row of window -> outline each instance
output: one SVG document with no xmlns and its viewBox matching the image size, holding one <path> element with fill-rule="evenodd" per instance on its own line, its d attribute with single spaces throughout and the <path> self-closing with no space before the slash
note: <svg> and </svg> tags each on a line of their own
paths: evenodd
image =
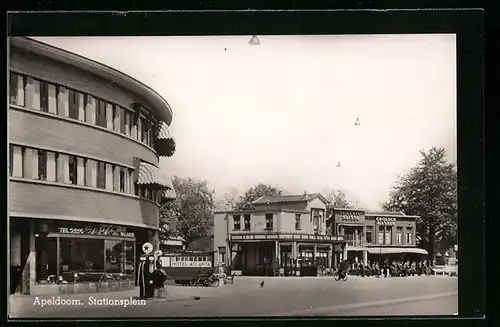
<svg viewBox="0 0 500 327">
<path fill-rule="evenodd" d="M 158 191 L 139 185 L 134 182 L 134 169 L 87 158 L 39 149 L 10 145 L 10 160 L 9 164 L 10 176 L 15 177 L 69 184 L 92 187 L 130 194 L 133 194 L 153 201 L 158 202 L 160 195 Z"/>
<path fill-rule="evenodd" d="M 155 118 L 143 116 L 136 117 L 136 113 L 133 111 L 92 96 L 69 89 L 64 86 L 54 84 L 27 76 L 10 72 L 10 104 L 21 106 L 30 109 L 38 110 L 96 125 L 123 134 L 148 145 L 153 146 L 156 135 L 157 127 L 159 123 Z"/>
<path fill-rule="evenodd" d="M 388 245 L 393 244 L 392 235 L 392 226 L 379 226 L 378 237 L 378 244 L 383 244 Z M 396 244 L 403 244 L 403 231 L 404 231 L 403 227 L 397 227 L 396 232 Z M 373 243 L 373 226 L 367 226 L 366 235 L 366 243 L 371 244 Z M 405 244 L 412 244 L 413 239 L 412 241 L 413 229 L 407 226 L 405 236 Z"/>
<path fill-rule="evenodd" d="M 234 231 L 238 231 L 242 230 L 241 221 L 241 215 L 233 215 L 233 229 Z M 250 231 L 251 229 L 251 215 L 249 214 L 244 214 L 243 217 L 244 223 L 243 230 L 246 231 Z M 274 221 L 272 212 L 270 213 L 265 215 L 266 223 L 266 230 L 272 230 L 274 225 L 273 224 Z M 301 214 L 297 213 L 295 217 L 295 229 L 297 230 L 301 230 Z"/>
</svg>

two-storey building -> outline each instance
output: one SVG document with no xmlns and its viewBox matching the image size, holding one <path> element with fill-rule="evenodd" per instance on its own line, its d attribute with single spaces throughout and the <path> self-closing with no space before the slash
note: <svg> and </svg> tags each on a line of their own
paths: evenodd
<svg viewBox="0 0 500 327">
<path fill-rule="evenodd" d="M 285 275 L 295 274 L 298 267 L 308 265 L 322 265 L 326 267 L 333 267 L 340 259 L 345 247 L 345 243 L 342 236 L 327 234 L 326 210 L 327 200 L 320 194 L 307 194 L 301 195 L 279 196 L 264 196 L 253 202 L 254 210 L 216 212 L 214 218 L 214 249 L 217 262 L 229 265 L 236 270 L 241 270 L 243 274 L 256 275 L 264 274 L 270 267 L 273 273 L 278 269 L 284 270 Z"/>
<path fill-rule="evenodd" d="M 395 259 L 399 260 L 414 259 L 420 256 L 427 255 L 427 251 L 416 246 L 415 236 L 416 230 L 416 222 L 417 216 L 410 216 L 400 212 L 367 212 L 362 209 L 354 209 L 338 208 L 333 210 L 332 220 L 332 235 L 343 236 L 347 243 L 347 260 L 351 262 L 357 261 L 367 263 L 367 261 L 380 261 L 388 259 L 391 260 Z"/>
</svg>

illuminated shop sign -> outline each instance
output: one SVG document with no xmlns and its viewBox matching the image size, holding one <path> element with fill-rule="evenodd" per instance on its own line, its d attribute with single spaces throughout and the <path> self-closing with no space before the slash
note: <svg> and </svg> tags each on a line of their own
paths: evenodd
<svg viewBox="0 0 500 327">
<path fill-rule="evenodd" d="M 392 217 L 378 217 L 376 218 L 376 222 L 379 226 L 380 225 L 392 226 L 396 224 L 396 218 Z"/>
<path fill-rule="evenodd" d="M 88 227 L 86 226 L 82 228 L 65 227 L 61 227 L 57 228 L 58 233 L 63 234 L 83 235 L 102 236 L 128 237 L 135 237 L 135 234 L 132 232 L 127 232 L 125 228 L 121 227 L 108 226 L 92 227 Z"/>
</svg>

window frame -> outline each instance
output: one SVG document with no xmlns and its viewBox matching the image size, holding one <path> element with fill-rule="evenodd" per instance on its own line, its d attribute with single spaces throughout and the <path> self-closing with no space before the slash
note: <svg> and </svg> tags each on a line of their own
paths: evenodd
<svg viewBox="0 0 500 327">
<path fill-rule="evenodd" d="M 301 215 L 300 213 L 296 213 L 295 216 L 295 230 L 299 230 L 303 229 L 301 227 Z"/>
<path fill-rule="evenodd" d="M 244 219 L 244 231 L 250 231 L 251 229 L 251 215 L 249 214 L 245 214 L 243 215 Z M 248 228 L 247 226 L 248 224 Z"/>
<path fill-rule="evenodd" d="M 265 216 L 266 222 L 266 226 L 265 230 L 273 230 L 274 228 L 274 214 L 272 213 L 266 213 Z"/>
<path fill-rule="evenodd" d="M 232 216 L 233 218 L 233 231 L 241 231 L 241 215 L 237 214 L 236 214 Z"/>
</svg>

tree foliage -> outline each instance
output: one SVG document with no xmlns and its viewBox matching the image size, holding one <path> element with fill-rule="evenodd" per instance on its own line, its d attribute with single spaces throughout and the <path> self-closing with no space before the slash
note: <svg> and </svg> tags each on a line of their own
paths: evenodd
<svg viewBox="0 0 500 327">
<path fill-rule="evenodd" d="M 442 251 L 457 242 L 458 215 L 457 194 L 457 174 L 455 164 L 445 161 L 446 149 L 434 147 L 427 151 L 420 151 L 422 158 L 407 174 L 399 178 L 391 191 L 389 199 L 382 206 L 384 210 L 393 211 L 401 211 L 406 214 L 419 216 L 416 223 L 417 227 L 417 241 L 419 246 L 427 250 L 430 255 L 435 255 L 437 251 Z"/>
<path fill-rule="evenodd" d="M 330 189 L 332 190 L 328 190 L 325 194 L 326 199 L 329 201 L 328 206 L 328 208 L 352 208 L 354 205 L 350 200 L 349 201 L 345 192 L 340 190 Z"/>
<path fill-rule="evenodd" d="M 236 205 L 238 192 L 234 187 L 231 191 L 224 194 L 223 198 L 217 200 L 215 204 L 215 211 L 227 211 L 234 210 Z"/>
<path fill-rule="evenodd" d="M 202 181 L 189 178 L 186 179 L 175 176 L 172 181 L 177 196 L 175 200 L 170 200 L 166 201 L 161 205 L 160 212 L 160 240 L 166 240 L 170 237 L 176 236 L 180 236 L 189 241 L 197 237 L 210 235 L 213 224 L 213 211 L 214 205 L 213 192 L 208 187 L 206 181 Z"/>
<path fill-rule="evenodd" d="M 235 210 L 252 210 L 253 208 L 252 202 L 263 196 L 273 196 L 284 195 L 285 193 L 284 191 L 274 186 L 262 183 L 259 183 L 252 187 L 251 187 L 245 191 L 244 195 L 239 197 L 234 206 Z"/>
</svg>

